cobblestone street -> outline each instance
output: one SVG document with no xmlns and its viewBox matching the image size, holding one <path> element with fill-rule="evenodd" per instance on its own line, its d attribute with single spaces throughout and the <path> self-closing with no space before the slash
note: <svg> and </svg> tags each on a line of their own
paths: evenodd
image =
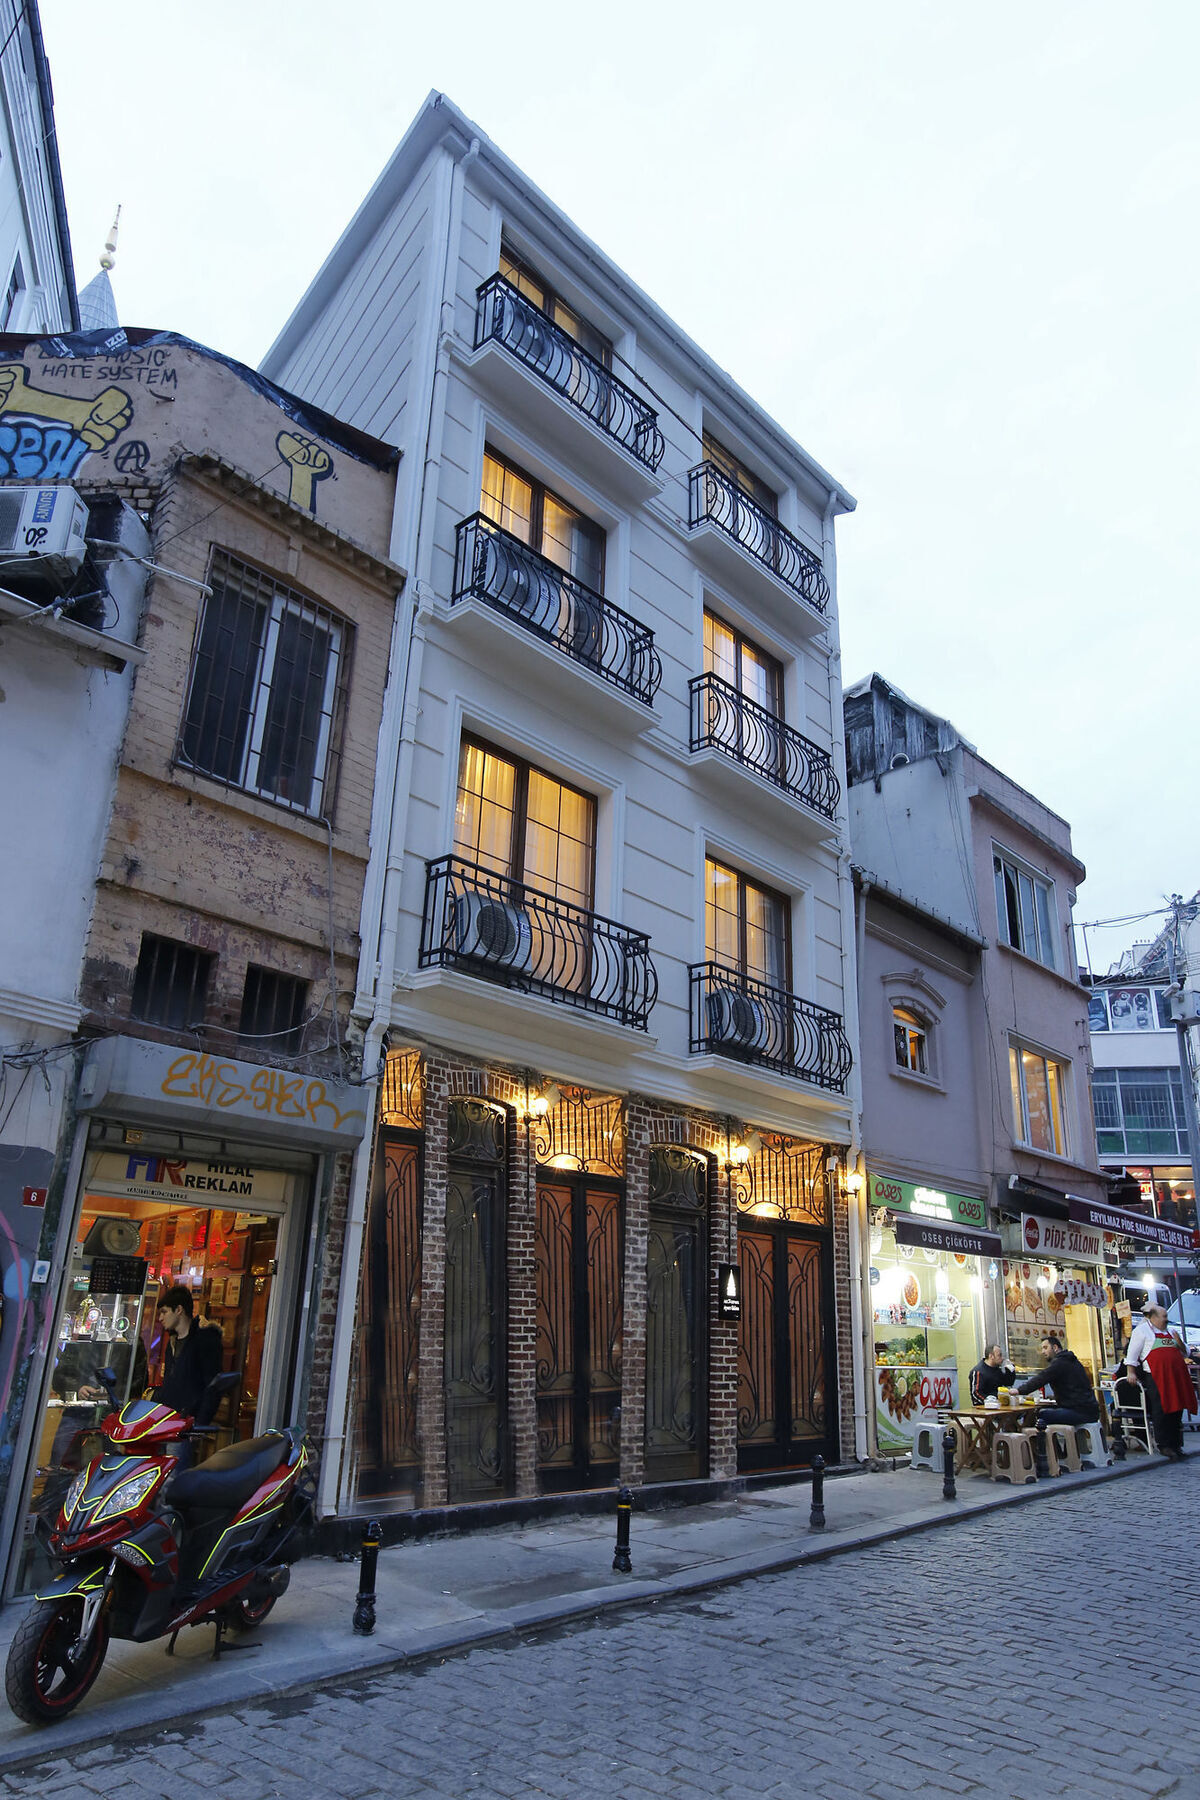
<svg viewBox="0 0 1200 1800">
<path fill-rule="evenodd" d="M 314 1794 L 479 1800 L 542 1795 L 569 1800 L 796 1800 L 917 1800 L 921 1797 L 1200 1796 L 1196 1532 L 1200 1455 L 1182 1467 L 1077 1492 L 711 1593 L 471 1652 L 442 1662 L 196 1720 L 193 1725 L 41 1762 L 3 1778 L 0 1793 L 84 1800 L 117 1794 L 177 1800 L 209 1793 L 231 1800 Z"/>
</svg>

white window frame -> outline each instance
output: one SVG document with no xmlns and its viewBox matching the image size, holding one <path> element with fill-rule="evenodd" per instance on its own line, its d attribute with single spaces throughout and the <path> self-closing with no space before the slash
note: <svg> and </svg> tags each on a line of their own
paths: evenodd
<svg viewBox="0 0 1200 1800">
<path fill-rule="evenodd" d="M 924 1010 L 911 1000 L 901 997 L 892 997 L 890 1005 L 893 1035 L 893 1067 L 899 1075 L 926 1082 L 936 1079 L 936 1069 L 933 1025 Z M 924 1067 L 914 1068 L 909 1061 L 901 1061 L 896 1049 L 895 1035 L 897 1028 L 903 1028 L 910 1037 L 914 1030 L 919 1033 Z M 909 1015 L 902 1021 L 899 1017 L 900 1012 Z"/>
<path fill-rule="evenodd" d="M 307 802 L 289 800 L 258 780 L 259 771 L 274 682 L 274 669 L 282 618 L 289 612 L 300 618 L 313 616 L 313 608 L 299 599 L 282 593 L 275 595 L 255 678 L 255 701 L 248 729 L 241 786 L 247 791 L 315 817 L 322 816 L 333 712 L 342 652 L 342 628 L 337 620 L 322 613 L 318 622 L 328 631 L 329 649 L 322 692 L 311 789 Z"/>
<path fill-rule="evenodd" d="M 993 843 L 993 869 L 999 938 L 1009 947 L 1056 972 L 1060 972 L 1061 962 L 1058 920 L 1054 882 L 999 844 Z M 1023 882 L 1030 889 L 1032 907 L 1033 946 L 1024 941 L 1014 943 L 1010 934 L 1007 902 L 1001 905 L 1002 871 L 1008 869 L 1017 879 L 1019 931 L 1023 940 L 1026 936 Z M 1044 896 L 1044 924 L 1038 902 L 1039 894 Z M 997 871 L 997 861 L 1003 866 Z"/>
<path fill-rule="evenodd" d="M 1072 1152 L 1068 1100 L 1071 1063 L 1055 1053 L 1014 1038 L 1009 1041 L 1010 1086 L 1013 1102 L 1013 1126 L 1016 1143 L 1034 1154 L 1069 1159 Z M 1058 1125 L 1059 1145 L 1044 1146 L 1036 1143 L 1031 1139 L 1028 1095 L 1022 1058 L 1026 1055 L 1037 1058 L 1047 1067 L 1052 1066 L 1057 1070 Z M 1052 1089 L 1048 1074 L 1046 1080 L 1048 1098 Z M 1019 1107 L 1020 1121 L 1016 1116 Z"/>
</svg>

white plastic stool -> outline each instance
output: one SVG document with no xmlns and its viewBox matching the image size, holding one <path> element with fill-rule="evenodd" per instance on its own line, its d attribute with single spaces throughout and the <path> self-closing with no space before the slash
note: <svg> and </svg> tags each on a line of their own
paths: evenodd
<svg viewBox="0 0 1200 1800">
<path fill-rule="evenodd" d="M 944 1423 L 934 1415 L 925 1415 L 918 1419 L 914 1433 L 910 1464 L 911 1468 L 923 1468 L 940 1473 L 943 1469 L 943 1439 L 947 1430 L 953 1434 L 956 1464 L 961 1454 L 961 1439 L 959 1428 L 951 1422 Z"/>
</svg>

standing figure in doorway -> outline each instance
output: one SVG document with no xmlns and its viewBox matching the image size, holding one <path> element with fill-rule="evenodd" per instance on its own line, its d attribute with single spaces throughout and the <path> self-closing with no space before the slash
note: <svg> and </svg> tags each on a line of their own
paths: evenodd
<svg viewBox="0 0 1200 1800">
<path fill-rule="evenodd" d="M 164 1379 L 154 1390 L 154 1399 L 180 1413 L 193 1416 L 199 1424 L 208 1422 L 199 1416 L 202 1400 L 211 1380 L 221 1369 L 222 1339 L 219 1327 L 201 1325 L 194 1319 L 193 1293 L 186 1287 L 176 1286 L 159 1293 L 156 1310 L 160 1330 L 169 1338 Z"/>
</svg>

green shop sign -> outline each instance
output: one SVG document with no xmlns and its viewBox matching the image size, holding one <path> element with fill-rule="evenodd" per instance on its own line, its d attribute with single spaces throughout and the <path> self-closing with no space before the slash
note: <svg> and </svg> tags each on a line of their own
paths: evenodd
<svg viewBox="0 0 1200 1800">
<path fill-rule="evenodd" d="M 868 1201 L 871 1206 L 909 1213 L 935 1221 L 983 1227 L 987 1224 L 987 1208 L 984 1199 L 954 1194 L 929 1185 L 917 1184 L 868 1173 Z"/>
</svg>

